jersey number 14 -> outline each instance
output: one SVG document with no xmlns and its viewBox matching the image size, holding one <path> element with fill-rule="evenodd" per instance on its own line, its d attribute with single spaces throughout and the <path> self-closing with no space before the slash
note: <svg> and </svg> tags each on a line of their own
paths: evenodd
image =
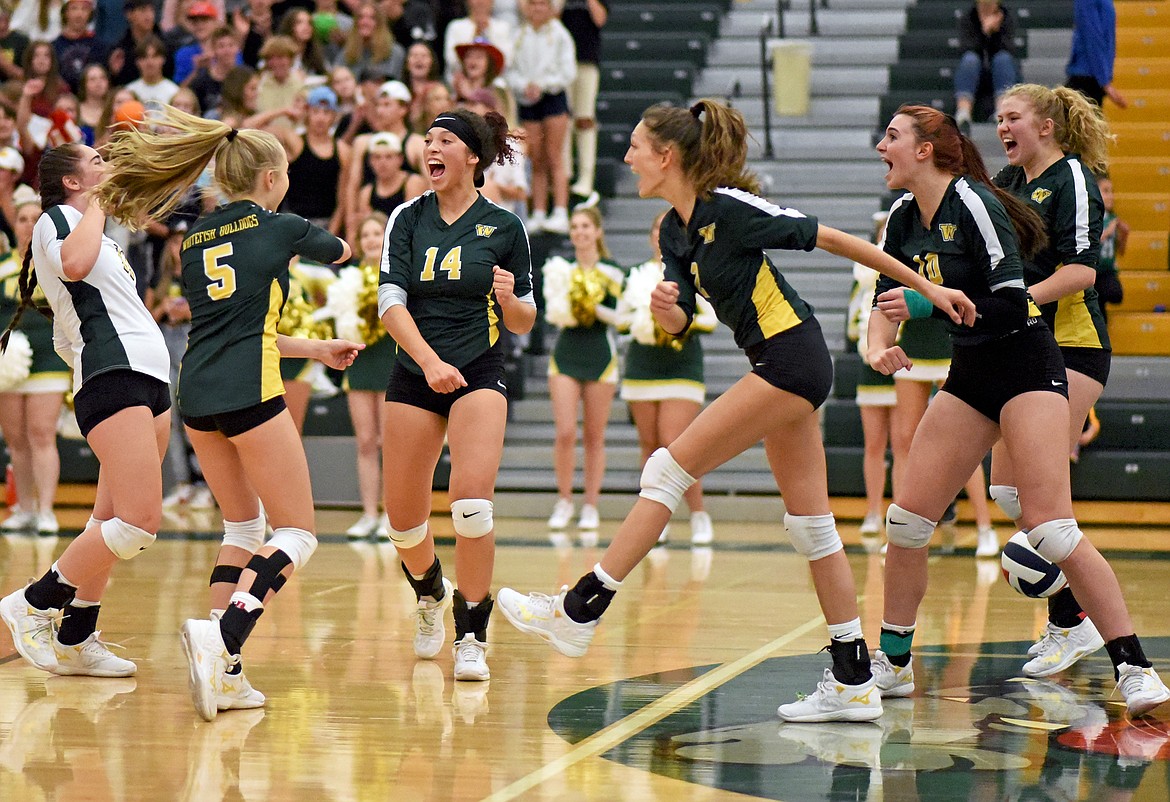
<svg viewBox="0 0 1170 802">
<path fill-rule="evenodd" d="M 461 246 L 456 246 L 447 253 L 440 264 L 439 269 L 448 272 L 448 280 L 459 280 L 461 275 Z M 425 263 L 420 277 L 420 281 L 431 281 L 435 279 L 436 272 L 435 265 L 438 249 L 437 247 L 429 247 L 425 253 Z"/>
</svg>

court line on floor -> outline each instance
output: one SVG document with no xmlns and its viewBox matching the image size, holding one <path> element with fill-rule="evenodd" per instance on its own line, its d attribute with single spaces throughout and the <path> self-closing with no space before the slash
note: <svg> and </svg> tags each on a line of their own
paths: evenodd
<svg viewBox="0 0 1170 802">
<path fill-rule="evenodd" d="M 721 664 L 714 669 L 670 691 L 654 701 L 579 742 L 562 756 L 484 798 L 481 802 L 505 802 L 516 798 L 588 758 L 600 756 L 665 718 L 691 704 L 715 688 L 731 680 L 772 656 L 781 648 L 814 630 L 825 626 L 824 617 L 818 616 L 780 637 L 733 661 Z"/>
</svg>

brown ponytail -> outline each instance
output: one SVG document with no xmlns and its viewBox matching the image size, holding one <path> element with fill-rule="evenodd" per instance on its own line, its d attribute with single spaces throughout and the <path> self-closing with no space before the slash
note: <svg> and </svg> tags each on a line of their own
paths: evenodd
<svg viewBox="0 0 1170 802">
<path fill-rule="evenodd" d="M 714 99 L 706 98 L 696 102 L 689 110 L 665 104 L 654 105 L 643 113 L 642 122 L 653 139 L 662 147 L 676 147 L 683 173 L 699 197 L 706 199 L 717 186 L 729 186 L 760 195 L 761 189 L 757 178 L 745 168 L 747 153 L 747 126 L 741 113 Z"/>
</svg>

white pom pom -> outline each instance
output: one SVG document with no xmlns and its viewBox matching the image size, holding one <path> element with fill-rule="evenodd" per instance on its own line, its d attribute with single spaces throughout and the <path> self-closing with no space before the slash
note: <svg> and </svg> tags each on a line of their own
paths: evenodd
<svg viewBox="0 0 1170 802">
<path fill-rule="evenodd" d="M 10 335 L 8 346 L 0 357 L 0 392 L 7 391 L 19 385 L 28 378 L 32 362 L 32 348 L 26 335 L 17 330 L 13 330 Z"/>
</svg>

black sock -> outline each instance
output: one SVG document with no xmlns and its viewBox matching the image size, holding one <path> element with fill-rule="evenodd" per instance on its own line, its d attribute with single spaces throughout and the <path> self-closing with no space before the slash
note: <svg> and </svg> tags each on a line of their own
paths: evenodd
<svg viewBox="0 0 1170 802">
<path fill-rule="evenodd" d="M 617 592 L 606 587 L 593 571 L 591 571 L 579 579 L 575 586 L 567 593 L 564 602 L 565 611 L 569 618 L 578 623 L 588 623 L 598 620 L 605 611 Z"/>
<path fill-rule="evenodd" d="M 429 597 L 436 601 L 443 600 L 445 593 L 441 563 L 436 555 L 434 562 L 421 579 L 415 579 L 405 564 L 401 563 L 402 569 L 417 598 L 421 600 L 425 597 Z"/>
<path fill-rule="evenodd" d="M 221 635 L 228 653 L 237 657 L 241 652 L 244 643 L 250 635 L 263 611 L 262 606 L 251 612 L 246 611 L 243 607 L 237 604 L 229 604 L 220 622 Z M 229 667 L 227 673 L 234 674 L 240 672 L 240 665 L 238 661 L 233 665 Z"/>
<path fill-rule="evenodd" d="M 1048 599 L 1049 621 L 1054 625 L 1063 629 L 1068 629 L 1078 625 L 1085 619 L 1085 613 L 1075 598 L 1070 588 L 1066 586 Z"/>
<path fill-rule="evenodd" d="M 71 602 L 77 592 L 77 588 L 63 581 L 54 564 L 46 574 L 25 589 L 25 599 L 28 605 L 39 610 L 62 609 Z"/>
<path fill-rule="evenodd" d="M 835 678 L 840 682 L 847 685 L 859 685 L 868 681 L 872 676 L 870 659 L 866 642 L 862 637 L 851 641 L 840 641 L 833 639 L 827 648 L 832 658 L 832 672 Z"/>
<path fill-rule="evenodd" d="M 1106 643 L 1105 647 L 1113 664 L 1116 678 L 1117 675 L 1117 666 L 1122 663 L 1143 668 L 1151 667 L 1152 663 L 1147 659 L 1136 634 L 1132 634 L 1114 639 Z"/>
<path fill-rule="evenodd" d="M 95 632 L 101 605 L 96 604 L 79 607 L 72 603 L 65 608 L 64 615 L 57 636 L 58 641 L 64 645 L 76 645 L 82 643 Z"/>
<path fill-rule="evenodd" d="M 456 629 L 456 642 L 461 641 L 466 633 L 472 633 L 479 642 L 487 643 L 486 632 L 489 619 L 495 602 L 489 594 L 474 607 L 468 607 L 468 603 L 458 589 L 453 592 L 453 612 Z"/>
</svg>

